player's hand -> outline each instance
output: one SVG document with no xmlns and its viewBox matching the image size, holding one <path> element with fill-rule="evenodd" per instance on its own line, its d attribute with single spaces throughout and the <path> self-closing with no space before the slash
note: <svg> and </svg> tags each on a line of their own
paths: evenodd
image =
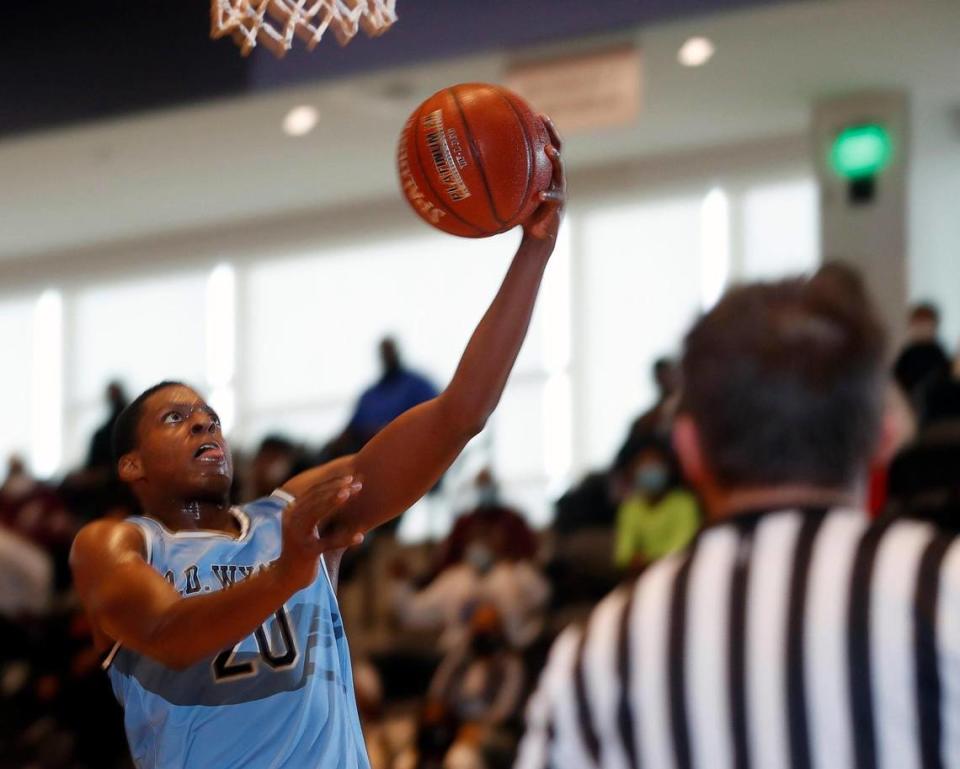
<svg viewBox="0 0 960 769">
<path fill-rule="evenodd" d="M 342 508 L 360 493 L 363 484 L 360 478 L 350 475 L 330 479 L 312 486 L 285 509 L 282 515 L 282 550 L 276 566 L 284 582 L 298 589 L 308 585 L 315 579 L 318 559 L 324 552 L 360 544 L 363 540 L 363 534 L 350 530 L 337 515 Z"/>
<path fill-rule="evenodd" d="M 550 186 L 539 194 L 540 205 L 523 224 L 524 238 L 539 241 L 546 241 L 552 247 L 556 240 L 566 202 L 566 182 L 565 171 L 561 153 L 562 141 L 556 128 L 550 118 L 544 115 L 541 118 L 550 137 L 550 141 L 545 150 L 553 166 L 553 175 Z"/>
</svg>

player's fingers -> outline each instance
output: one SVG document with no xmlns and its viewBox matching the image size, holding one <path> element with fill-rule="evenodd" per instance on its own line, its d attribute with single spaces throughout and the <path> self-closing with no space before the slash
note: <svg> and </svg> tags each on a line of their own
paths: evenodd
<svg viewBox="0 0 960 769">
<path fill-rule="evenodd" d="M 310 509 L 324 503 L 327 499 L 338 494 L 344 489 L 348 489 L 354 482 L 354 475 L 346 475 L 326 480 L 310 487 L 296 498 L 292 504 L 292 508 L 298 512 Z"/>
<path fill-rule="evenodd" d="M 323 528 L 317 535 L 312 547 L 320 552 L 324 552 L 351 547 L 362 543 L 364 538 L 363 533 L 355 531 L 341 521 L 332 526 Z"/>
<path fill-rule="evenodd" d="M 551 143 L 558 151 L 562 149 L 563 141 L 555 125 L 550 117 L 546 115 L 540 115 L 541 119 L 551 139 Z"/>
<path fill-rule="evenodd" d="M 296 501 L 290 512 L 291 520 L 298 531 L 305 534 L 314 530 L 318 523 L 329 518 L 352 499 L 359 494 L 363 486 L 362 482 L 357 479 L 350 482 L 335 486 L 324 484 L 322 488 L 318 487 L 313 488 Z"/>
<path fill-rule="evenodd" d="M 539 192 L 539 200 L 546 206 L 555 208 L 560 204 L 566 201 L 566 193 L 561 189 L 551 189 L 553 188 Z"/>
</svg>

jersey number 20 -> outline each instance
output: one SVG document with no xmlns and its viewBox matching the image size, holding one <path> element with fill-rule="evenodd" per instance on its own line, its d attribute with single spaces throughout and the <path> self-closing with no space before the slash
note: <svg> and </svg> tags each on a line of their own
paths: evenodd
<svg viewBox="0 0 960 769">
<path fill-rule="evenodd" d="M 264 625 L 259 626 L 254 633 L 260 657 L 272 670 L 277 671 L 292 667 L 296 662 L 298 654 L 290 624 L 285 608 L 281 606 L 275 614 L 276 623 L 283 646 L 282 652 L 272 648 Z M 258 660 L 254 659 L 236 663 L 235 658 L 239 644 L 231 648 L 226 649 L 216 656 L 212 664 L 212 671 L 215 682 L 219 683 L 257 674 Z"/>
</svg>

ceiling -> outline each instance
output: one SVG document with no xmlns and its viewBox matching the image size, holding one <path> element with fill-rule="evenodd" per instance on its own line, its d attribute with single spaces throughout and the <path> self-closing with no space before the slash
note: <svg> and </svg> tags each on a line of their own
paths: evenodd
<svg viewBox="0 0 960 769">
<path fill-rule="evenodd" d="M 209 41 L 209 0 L 137 0 L 73 0 L 69 2 L 8 2 L 0 32 L 0 91 L 5 97 L 0 110 L 0 136 L 245 94 L 454 57 L 527 46 L 750 5 L 766 5 L 786 0 L 622 0 L 500 0 L 398 0 L 400 19 L 387 36 L 372 41 L 361 34 L 348 48 L 339 48 L 331 36 L 315 54 L 298 46 L 280 61 L 261 47 L 243 59 L 229 39 Z"/>
<path fill-rule="evenodd" d="M 375 199 L 397 199 L 393 155 L 395 139 L 408 112 L 429 93 L 454 81 L 500 79 L 515 54 L 498 51 L 423 65 L 394 67 L 388 72 L 262 90 L 249 94 L 11 137 L 0 143 L 0 257 L 19 260 L 40 253 L 63 253 L 97 244 L 216 227 L 248 217 L 273 217 Z M 542 43 L 533 52 L 550 55 L 576 48 L 633 40 L 643 49 L 644 108 L 637 126 L 571 137 L 565 152 L 572 170 L 697 148 L 804 135 L 812 102 L 822 96 L 865 88 L 904 87 L 923 114 L 944 114 L 960 105 L 960 3 L 925 0 L 812 0 L 689 17 L 597 35 L 578 43 Z M 677 65 L 676 49 L 691 34 L 706 34 L 717 43 L 717 55 L 707 66 L 693 70 Z M 303 139 L 284 137 L 279 125 L 286 110 L 299 103 L 316 104 L 322 117 L 316 130 Z M 376 41 L 357 41 L 349 47 L 385 45 L 398 28 Z M 313 55 L 320 62 L 327 52 L 319 49 Z M 499 0 L 490 5 L 505 8 L 509 0 Z M 219 76 L 230 80 L 229 66 Z"/>
</svg>

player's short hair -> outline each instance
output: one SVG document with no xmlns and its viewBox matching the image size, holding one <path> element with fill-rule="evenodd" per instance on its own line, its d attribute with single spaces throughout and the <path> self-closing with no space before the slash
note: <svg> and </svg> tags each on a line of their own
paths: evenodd
<svg viewBox="0 0 960 769">
<path fill-rule="evenodd" d="M 864 472 L 879 434 L 884 402 L 886 335 L 858 272 L 842 264 L 828 264 L 811 277 L 745 285 L 731 290 L 686 336 L 682 365 L 684 389 L 681 411 L 690 415 L 698 427 L 707 463 L 719 482 L 728 488 L 799 483 L 840 488 L 848 485 Z"/>
<path fill-rule="evenodd" d="M 169 387 L 179 386 L 190 387 L 181 382 L 169 380 L 165 380 L 146 389 L 121 411 L 114 424 L 112 431 L 112 446 L 114 461 L 117 462 L 123 456 L 136 448 L 138 444 L 138 430 L 144 404 L 154 393 Z"/>
</svg>

